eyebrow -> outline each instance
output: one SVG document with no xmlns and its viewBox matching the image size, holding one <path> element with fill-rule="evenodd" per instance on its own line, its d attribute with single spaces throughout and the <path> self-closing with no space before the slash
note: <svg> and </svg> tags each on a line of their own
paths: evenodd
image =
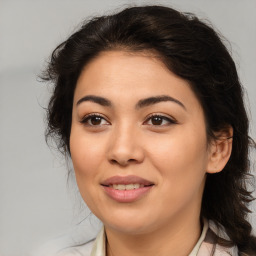
<svg viewBox="0 0 256 256">
<path fill-rule="evenodd" d="M 152 105 L 157 103 L 169 101 L 173 102 L 179 105 L 186 110 L 186 109 L 183 103 L 176 99 L 167 95 L 159 95 L 161 96 L 156 96 L 143 99 L 139 100 L 135 107 L 137 109 L 138 109 Z"/>
<path fill-rule="evenodd" d="M 83 102 L 89 101 L 92 102 L 99 104 L 103 106 L 110 107 L 112 107 L 112 105 L 111 101 L 105 98 L 99 96 L 91 95 L 87 95 L 89 96 L 82 97 L 82 98 L 78 100 L 77 104 L 76 104 L 77 106 Z"/>
<path fill-rule="evenodd" d="M 170 101 L 175 103 L 182 107 L 185 111 L 186 109 L 186 108 L 183 103 L 176 99 L 167 95 L 161 95 L 159 96 L 155 96 L 139 100 L 135 106 L 135 109 L 139 109 L 152 105 L 162 102 Z M 78 100 L 77 105 L 76 103 L 77 106 L 83 102 L 90 101 L 106 107 L 111 107 L 113 106 L 110 100 L 107 99 L 103 97 L 92 95 L 88 95 Z"/>
</svg>

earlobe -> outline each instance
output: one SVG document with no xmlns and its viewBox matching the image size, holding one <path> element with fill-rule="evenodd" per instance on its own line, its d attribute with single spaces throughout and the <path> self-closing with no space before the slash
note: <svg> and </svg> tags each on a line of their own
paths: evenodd
<svg viewBox="0 0 256 256">
<path fill-rule="evenodd" d="M 215 134 L 216 138 L 211 143 L 209 150 L 209 154 L 208 163 L 207 167 L 206 172 L 211 174 L 221 172 L 224 168 L 228 161 L 231 155 L 232 150 L 233 134 L 233 129 L 230 125 L 228 128 Z"/>
</svg>

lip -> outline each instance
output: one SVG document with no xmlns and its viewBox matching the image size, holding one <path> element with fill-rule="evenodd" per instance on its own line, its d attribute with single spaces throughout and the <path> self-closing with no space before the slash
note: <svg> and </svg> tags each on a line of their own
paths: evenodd
<svg viewBox="0 0 256 256">
<path fill-rule="evenodd" d="M 143 184 L 145 186 L 154 185 L 154 183 L 150 181 L 145 179 L 138 176 L 133 175 L 129 175 L 127 176 L 114 176 L 107 179 L 102 182 L 101 185 L 105 186 L 109 186 L 115 184 L 121 184 L 125 185 L 130 184 Z"/>
<path fill-rule="evenodd" d="M 137 176 L 131 175 L 127 176 L 114 176 L 107 179 L 101 183 L 102 186 L 106 194 L 112 199 L 118 202 L 123 203 L 129 203 L 134 202 L 140 199 L 150 192 L 154 185 L 154 183 L 152 182 Z M 114 185 L 112 184 L 121 184 L 125 185 L 132 184 L 140 184 L 145 186 L 134 189 L 130 190 L 119 190 L 115 189 L 110 185 Z"/>
</svg>

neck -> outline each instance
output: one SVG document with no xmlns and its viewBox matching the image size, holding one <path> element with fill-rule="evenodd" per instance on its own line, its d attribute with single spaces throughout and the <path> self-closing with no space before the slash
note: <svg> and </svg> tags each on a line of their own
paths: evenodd
<svg viewBox="0 0 256 256">
<path fill-rule="evenodd" d="M 127 256 L 133 255 L 134 256 L 139 256 L 143 255 L 152 256 L 158 255 L 165 256 L 169 255 L 182 256 L 187 256 L 193 249 L 197 242 L 199 238 L 201 233 L 201 229 L 200 218 L 189 217 L 184 220 L 180 215 L 173 221 L 167 225 L 156 230 L 153 230 L 144 234 L 129 234 L 123 233 L 113 229 L 105 227 L 107 238 L 107 256 L 114 256 L 118 255 Z"/>
</svg>

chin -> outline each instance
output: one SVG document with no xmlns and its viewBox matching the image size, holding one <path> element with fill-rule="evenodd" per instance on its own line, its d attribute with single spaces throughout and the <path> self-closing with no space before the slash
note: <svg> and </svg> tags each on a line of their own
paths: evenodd
<svg viewBox="0 0 256 256">
<path fill-rule="evenodd" d="M 149 232 L 149 229 L 147 225 L 143 225 L 142 223 L 133 223 L 130 222 L 126 223 L 112 223 L 104 224 L 105 226 L 106 227 L 121 233 L 126 234 L 133 235 L 137 235 L 144 234 Z"/>
<path fill-rule="evenodd" d="M 108 218 L 106 218 L 102 219 L 103 224 L 108 228 L 124 233 L 129 234 L 137 235 L 145 233 L 150 232 L 150 231 L 154 225 L 152 222 L 152 218 L 149 218 L 143 214 L 133 214 L 129 213 L 123 214 L 119 213 L 121 214 L 113 214 Z M 105 217 L 107 217 L 106 214 Z"/>
</svg>

